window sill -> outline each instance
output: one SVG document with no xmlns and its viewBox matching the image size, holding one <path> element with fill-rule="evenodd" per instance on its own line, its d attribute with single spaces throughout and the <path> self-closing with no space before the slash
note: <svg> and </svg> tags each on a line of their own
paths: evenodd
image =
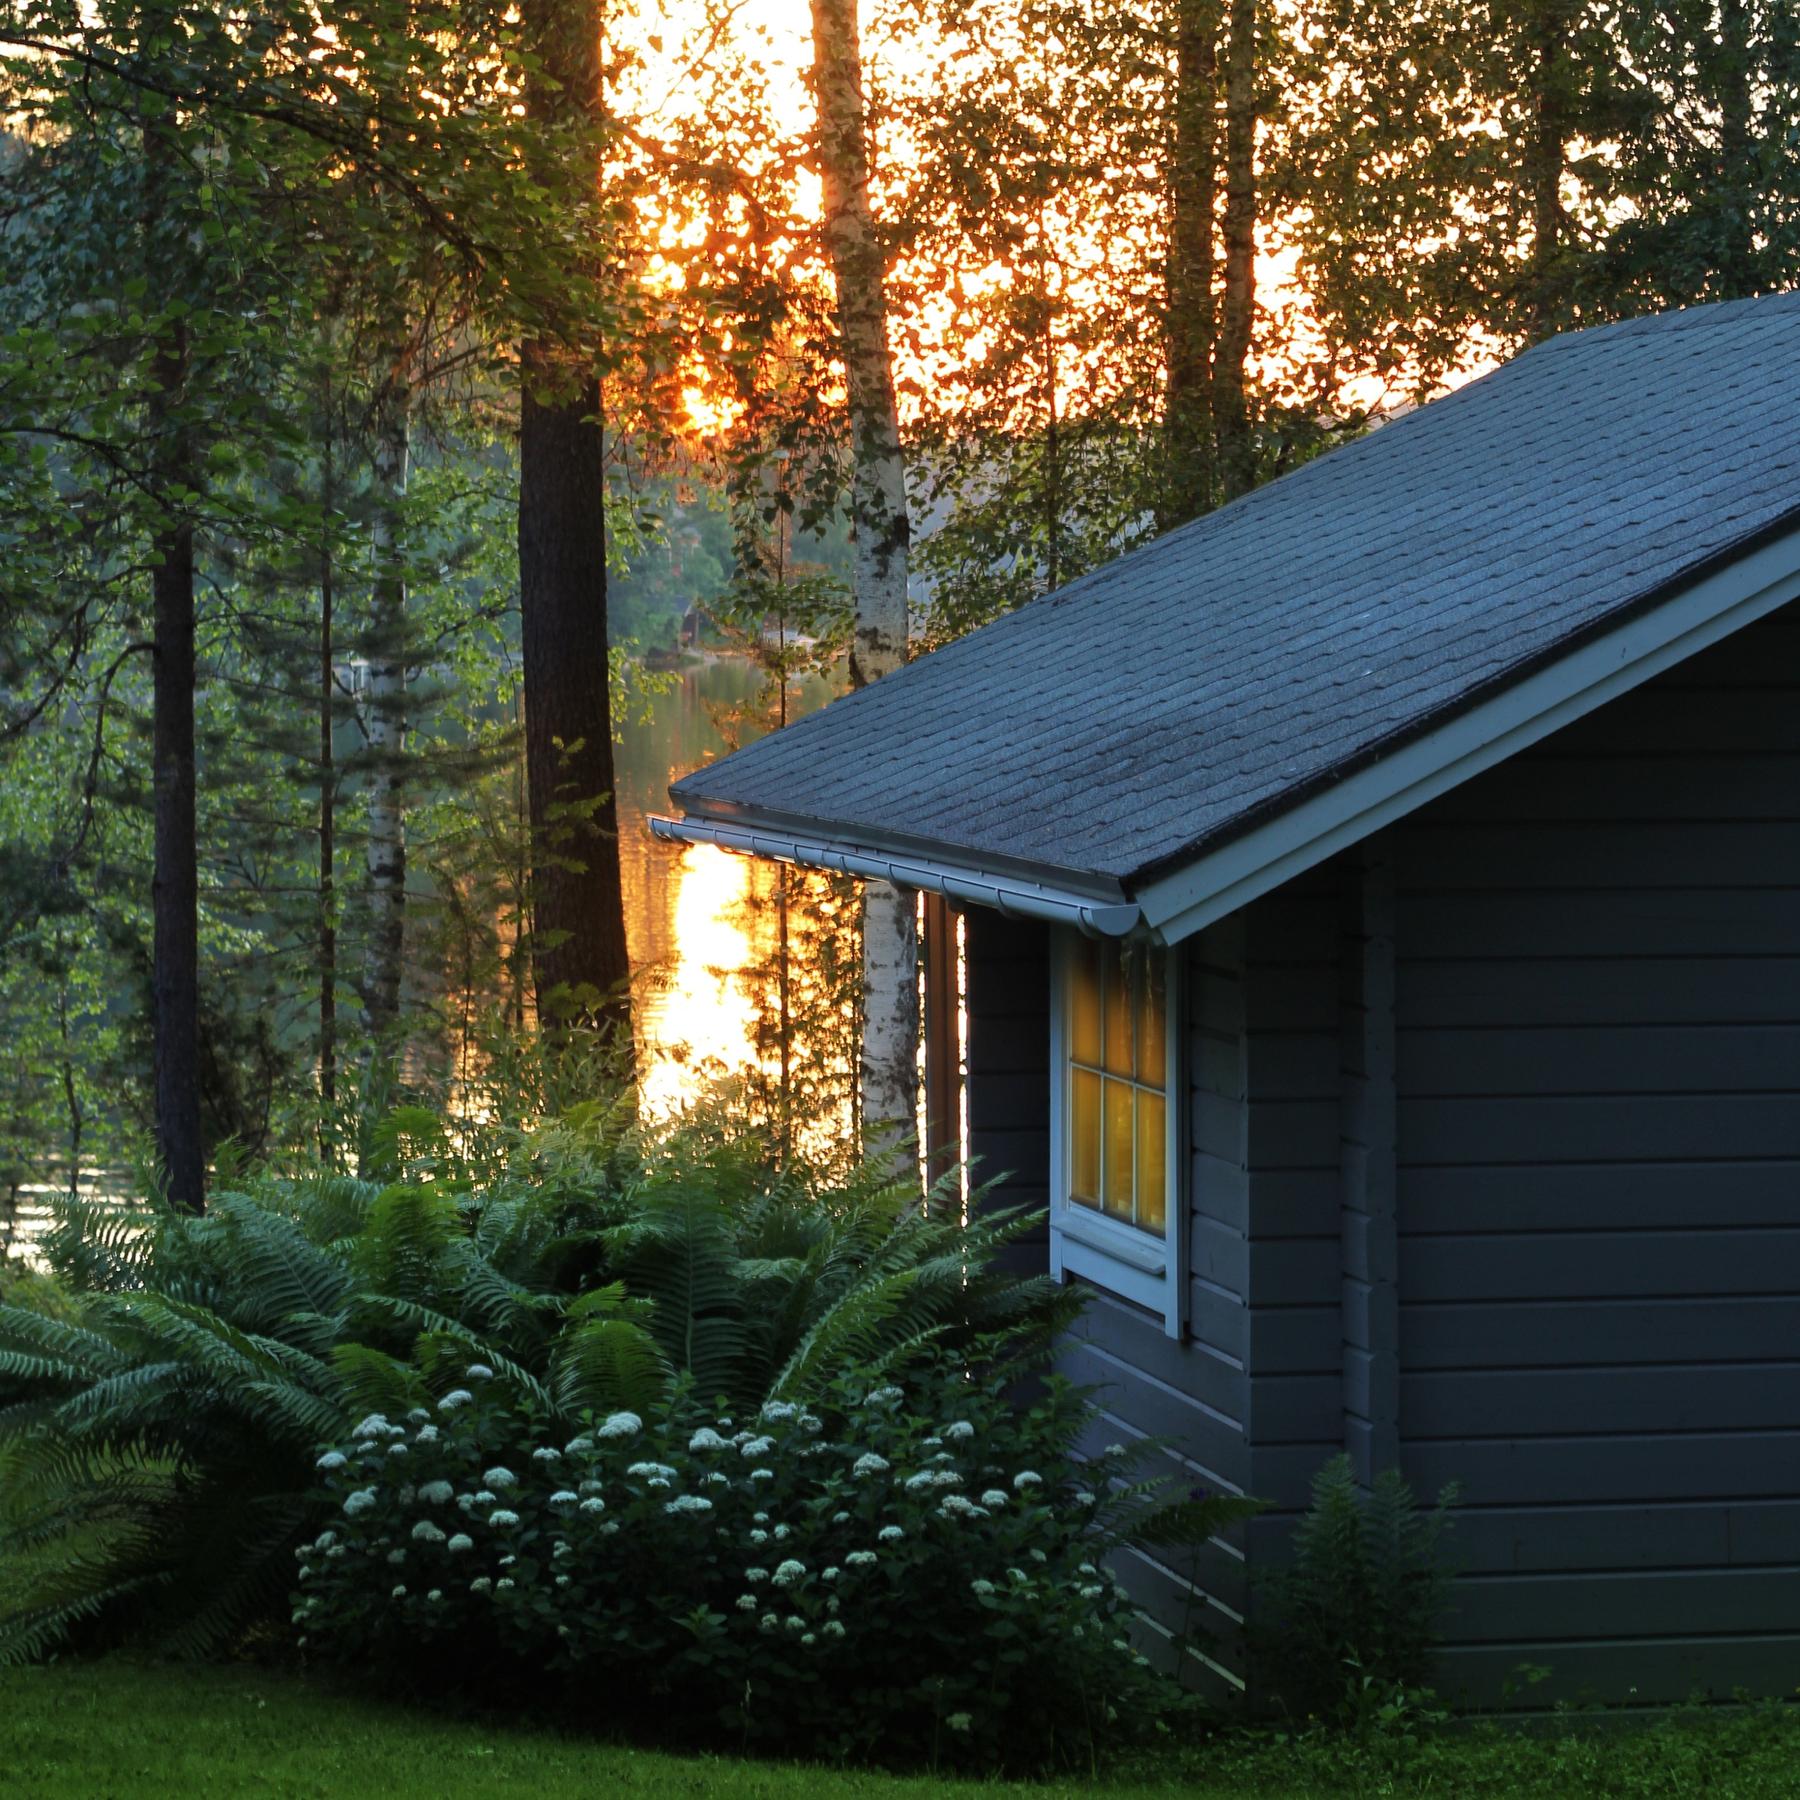
<svg viewBox="0 0 1800 1800">
<path fill-rule="evenodd" d="M 1162 1319 L 1166 1334 L 1174 1339 L 1182 1336 L 1180 1284 L 1170 1243 L 1086 1214 L 1083 1210 L 1065 1205 L 1054 1210 L 1051 1235 L 1053 1271 L 1060 1280 L 1075 1276 L 1099 1289 L 1142 1308 Z"/>
<path fill-rule="evenodd" d="M 1101 1216 L 1069 1205 L 1060 1213 L 1058 1224 L 1064 1237 L 1110 1257 L 1140 1272 L 1160 1279 L 1166 1276 L 1168 1263 L 1166 1240 L 1156 1240 L 1141 1232 L 1113 1224 Z"/>
</svg>

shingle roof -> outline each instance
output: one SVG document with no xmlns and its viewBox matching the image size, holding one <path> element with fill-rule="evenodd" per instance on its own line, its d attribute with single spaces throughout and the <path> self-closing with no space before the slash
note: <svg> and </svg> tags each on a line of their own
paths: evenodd
<svg viewBox="0 0 1800 1800">
<path fill-rule="evenodd" d="M 1059 590 L 673 785 L 671 794 L 691 812 L 779 817 L 839 838 L 872 835 L 1125 882 L 1206 851 L 1551 659 L 1640 606 L 1800 520 L 1800 293 L 1660 315 L 1551 339 L 1483 378 Z"/>
</svg>

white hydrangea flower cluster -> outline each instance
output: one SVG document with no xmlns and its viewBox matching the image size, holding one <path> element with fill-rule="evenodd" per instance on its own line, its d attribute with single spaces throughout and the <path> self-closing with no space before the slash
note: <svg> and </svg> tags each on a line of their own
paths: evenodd
<svg viewBox="0 0 1800 1800">
<path fill-rule="evenodd" d="M 935 1431 L 926 1423 L 938 1401 L 922 1399 L 909 1411 L 904 1390 L 892 1381 L 874 1390 L 828 1440 L 823 1419 L 792 1399 L 765 1401 L 738 1431 L 731 1420 L 615 1412 L 589 1423 L 560 1449 L 531 1438 L 489 1436 L 496 1417 L 483 1407 L 477 1433 L 469 1389 L 436 1401 L 438 1419 L 416 1408 L 404 1430 L 377 1413 L 359 1422 L 355 1443 L 320 1455 L 317 1466 L 352 1521 L 349 1548 L 321 1542 L 302 1547 L 298 1577 L 310 1602 L 322 1596 L 325 1618 L 309 1613 L 304 1625 L 315 1645 L 331 1627 L 335 1598 L 360 1588 L 394 1595 L 396 1623 L 422 1640 L 469 1625 L 456 1614 L 484 1595 L 499 1609 L 493 1625 L 517 1643 L 538 1642 L 552 1668 L 604 1653 L 591 1633 L 633 1606 L 632 1570 L 680 1529 L 699 1572 L 718 1572 L 720 1554 L 763 1557 L 721 1592 L 696 1589 L 693 1599 L 724 1612 L 740 1647 L 772 1635 L 792 1654 L 853 1642 L 871 1655 L 906 1604 L 1003 1608 L 1029 1627 L 1040 1606 L 1081 1607 L 1062 1629 L 1087 1632 L 1093 1653 L 1114 1630 L 1109 1580 L 1090 1566 L 1065 1581 L 1067 1537 L 1099 1502 L 1085 1489 L 1052 1506 L 1066 1479 L 1062 1461 L 1026 1469 L 1002 1418 L 971 1389 L 952 1394 Z M 412 1441 L 415 1489 L 385 1458 L 403 1435 Z M 507 1465 L 469 1468 L 473 1444 L 512 1446 Z M 1005 1518 L 1010 1558 L 978 1523 Z M 470 1386 L 489 1376 L 470 1366 Z"/>
</svg>

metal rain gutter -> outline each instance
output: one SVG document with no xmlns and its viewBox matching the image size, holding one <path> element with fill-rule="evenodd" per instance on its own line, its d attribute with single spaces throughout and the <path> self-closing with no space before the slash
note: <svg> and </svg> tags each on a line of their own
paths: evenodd
<svg viewBox="0 0 1800 1800">
<path fill-rule="evenodd" d="M 1037 919 L 1076 927 L 1090 936 L 1123 937 L 1140 923 L 1141 911 L 1135 902 L 1106 902 L 1068 890 L 956 867 L 925 858 L 888 856 L 819 840 L 684 819 L 652 817 L 649 821 L 653 835 L 664 841 L 710 844 L 732 852 L 875 879 L 994 909 L 1006 916 Z"/>
</svg>

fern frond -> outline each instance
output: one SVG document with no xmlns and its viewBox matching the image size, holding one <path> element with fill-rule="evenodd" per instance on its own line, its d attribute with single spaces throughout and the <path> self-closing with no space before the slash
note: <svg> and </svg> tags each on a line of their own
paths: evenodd
<svg viewBox="0 0 1800 1800">
<path fill-rule="evenodd" d="M 648 1410 L 668 1395 L 673 1377 L 669 1362 L 653 1335 L 637 1322 L 619 1317 L 589 1319 L 562 1334 L 552 1354 L 548 1388 L 556 1406 L 567 1417 L 578 1417 L 583 1411 Z"/>
</svg>

